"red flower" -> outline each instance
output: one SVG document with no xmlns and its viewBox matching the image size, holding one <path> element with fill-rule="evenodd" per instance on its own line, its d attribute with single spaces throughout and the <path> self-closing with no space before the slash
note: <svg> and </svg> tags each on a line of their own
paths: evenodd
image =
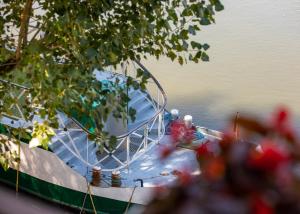
<svg viewBox="0 0 300 214">
<path fill-rule="evenodd" d="M 185 127 L 183 122 L 181 121 L 175 121 L 171 123 L 170 127 L 172 140 L 176 143 L 181 140 L 184 134 L 184 131 Z"/>
<path fill-rule="evenodd" d="M 291 142 L 295 142 L 297 141 L 295 132 L 292 128 L 291 122 L 290 119 L 290 115 L 289 110 L 285 107 L 279 107 L 275 112 L 272 118 L 272 125 L 271 123 L 272 128 L 284 138 L 289 141 Z"/>
<path fill-rule="evenodd" d="M 289 126 L 284 127 L 286 128 L 281 129 L 281 131 L 280 132 L 282 136 L 287 140 L 291 142 L 296 142 L 297 138 L 296 140 L 296 135 L 294 130 Z"/>
<path fill-rule="evenodd" d="M 184 185 L 185 186 L 189 184 L 190 184 L 190 183 L 192 179 L 192 178 L 191 174 L 186 171 L 184 171 L 179 175 L 178 179 L 179 177 L 180 184 Z"/>
<path fill-rule="evenodd" d="M 195 138 L 195 134 L 196 130 L 195 126 L 192 126 L 192 127 L 188 129 L 188 128 L 185 127 L 184 140 L 184 142 L 188 143 L 192 143 L 192 142 Z"/>
<path fill-rule="evenodd" d="M 248 161 L 248 165 L 251 167 L 262 170 L 269 171 L 273 171 L 277 169 L 280 165 L 285 164 L 289 160 L 289 156 L 288 154 L 273 143 L 269 141 L 266 141 L 261 144 L 262 148 L 262 152 L 260 152 L 256 150 L 252 150 Z"/>
<path fill-rule="evenodd" d="M 234 135 L 236 134 L 230 131 L 225 131 L 222 136 L 222 141 L 229 142 L 230 143 L 234 141 L 235 140 L 235 136 Z"/>
<path fill-rule="evenodd" d="M 213 158 L 206 163 L 205 164 L 203 168 L 203 174 L 207 179 L 211 181 L 215 181 L 220 179 L 224 176 L 225 170 L 225 162 L 223 158 L 219 157 L 215 158 Z"/>
<path fill-rule="evenodd" d="M 198 158 L 212 156 L 213 154 L 210 150 L 209 152 L 208 145 L 211 142 L 207 141 L 204 143 L 195 150 L 196 152 L 196 154 Z"/>
<path fill-rule="evenodd" d="M 252 213 L 255 214 L 270 214 L 275 213 L 273 208 L 268 203 L 260 197 L 258 196 L 254 196 L 252 199 Z"/>
<path fill-rule="evenodd" d="M 168 157 L 174 150 L 174 147 L 170 146 L 163 146 L 162 148 L 161 146 L 160 155 L 160 159 L 164 159 Z"/>
<path fill-rule="evenodd" d="M 186 143 L 191 143 L 193 139 L 194 141 L 196 128 L 194 126 L 188 129 L 182 121 L 175 121 L 171 123 L 170 128 L 172 141 L 176 144 L 181 142 Z"/>
<path fill-rule="evenodd" d="M 228 132 L 224 132 L 222 136 L 222 138 L 219 143 L 220 146 L 222 150 L 226 150 L 230 148 L 235 141 L 235 136 L 233 132 L 226 131 Z"/>
<path fill-rule="evenodd" d="M 278 108 L 275 114 L 275 122 L 277 125 L 281 125 L 286 123 L 289 122 L 290 116 L 290 114 L 288 108 L 287 108 L 283 106 L 282 106 Z"/>
<path fill-rule="evenodd" d="M 169 189 L 165 186 L 155 186 L 153 189 L 153 193 L 152 191 L 153 197 L 162 198 L 163 198 L 167 196 L 169 192 Z"/>
<path fill-rule="evenodd" d="M 180 170 L 173 170 L 172 173 L 173 175 L 177 176 L 180 184 L 184 186 L 188 185 L 192 181 L 192 177 L 191 173 L 186 170 L 178 171 Z"/>
</svg>

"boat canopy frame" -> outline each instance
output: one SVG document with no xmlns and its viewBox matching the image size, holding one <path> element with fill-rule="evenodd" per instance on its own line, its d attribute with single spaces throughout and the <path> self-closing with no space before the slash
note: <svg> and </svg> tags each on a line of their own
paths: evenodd
<svg viewBox="0 0 300 214">
<path fill-rule="evenodd" d="M 141 62 L 136 60 L 122 64 L 122 73 L 118 73 L 115 71 L 110 71 L 124 78 L 129 77 L 136 79 L 136 73 L 137 67 L 143 71 L 145 75 L 149 77 L 145 92 L 150 96 L 147 96 L 148 101 L 152 104 L 155 110 L 154 114 L 146 120 L 135 127 L 129 130 L 126 133 L 116 136 L 117 142 L 115 149 L 111 150 L 104 146 L 104 155 L 101 155 L 101 159 L 96 162 L 92 163 L 89 160 L 89 148 L 88 137 L 87 138 L 86 148 L 87 152 L 86 157 L 82 157 L 75 145 L 75 143 L 69 133 L 72 131 L 82 131 L 88 136 L 92 136 L 94 139 L 100 137 L 88 129 L 73 117 L 69 117 L 76 125 L 76 127 L 68 128 L 64 122 L 64 113 L 58 113 L 58 119 L 60 126 L 55 132 L 62 131 L 67 132 L 71 143 L 71 147 L 56 135 L 55 135 L 59 140 L 73 155 L 79 159 L 88 167 L 101 166 L 102 171 L 108 171 L 119 170 L 126 167 L 128 168 L 130 164 L 155 144 L 159 143 L 165 133 L 165 110 L 167 102 L 167 97 L 164 90 L 158 81 Z M 22 107 L 16 102 L 10 108 L 14 107 L 17 109 L 18 115 L 1 115 L 0 122 L 6 125 L 14 127 L 18 127 L 31 128 L 33 124 L 32 121 L 26 121 L 22 111 Z M 0 79 L 3 84 L 7 84 L 20 90 L 16 95 L 9 93 L 9 96 L 13 99 L 19 100 L 23 98 L 30 98 L 30 88 L 4 80 Z M 109 158 L 113 159 L 120 165 L 112 168 L 107 168 L 103 163 Z M 126 160 L 122 160 L 116 154 L 120 148 L 126 148 Z M 135 137 L 139 137 L 140 141 L 137 148 L 133 149 L 132 145 L 135 143 L 131 140 Z M 128 69 L 127 65 L 131 64 L 133 69 Z M 154 124 L 157 124 L 157 128 L 154 130 Z M 151 89 L 147 86 L 152 83 Z M 154 135 L 153 132 L 157 132 Z"/>
</svg>

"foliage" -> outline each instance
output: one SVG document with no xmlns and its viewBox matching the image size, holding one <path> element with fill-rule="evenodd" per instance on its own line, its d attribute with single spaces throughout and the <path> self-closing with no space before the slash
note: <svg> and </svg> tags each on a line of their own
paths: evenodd
<svg viewBox="0 0 300 214">
<path fill-rule="evenodd" d="M 212 147 L 213 142 L 207 142 L 203 144 L 195 150 L 201 169 L 201 174 L 193 177 L 186 172 L 178 173 L 179 181 L 176 186 L 170 189 L 158 192 L 155 198 L 146 209 L 145 213 L 187 213 L 263 213 L 267 214 L 274 213 L 300 213 L 299 201 L 300 195 L 300 176 L 299 172 L 300 168 L 300 142 L 292 128 L 289 113 L 286 108 L 279 108 L 272 117 L 271 121 L 264 123 L 254 118 L 248 117 L 240 117 L 238 120 L 238 125 L 241 129 L 240 138 L 236 139 L 235 133 L 226 133 L 219 142 L 215 142 L 218 147 Z"/>
<path fill-rule="evenodd" d="M 48 149 L 48 142 L 50 141 L 51 137 L 55 135 L 55 133 L 52 128 L 48 126 L 47 122 L 39 123 L 35 121 L 34 126 L 32 133 L 32 138 L 30 142 L 29 143 L 29 147 L 31 148 L 39 146 L 41 146 L 46 149 Z"/>
<path fill-rule="evenodd" d="M 111 82 L 111 90 L 105 90 L 104 85 L 95 80 L 93 73 L 94 69 L 104 69 L 108 66 L 114 66 L 125 64 L 130 60 L 140 60 L 149 56 L 165 56 L 182 64 L 188 60 L 196 62 L 200 60 L 208 61 L 207 49 L 209 45 L 190 40 L 199 31 L 202 25 L 207 25 L 215 22 L 214 18 L 215 12 L 224 9 L 219 0 L 171 0 L 131 0 L 125 1 L 117 0 L 1 0 L 0 5 L 0 78 L 27 86 L 29 94 L 25 100 L 18 100 L 19 104 L 23 109 L 26 120 L 30 121 L 31 111 L 48 120 L 50 126 L 54 128 L 58 127 L 56 115 L 58 109 L 70 116 L 74 112 L 79 115 L 84 115 L 94 119 L 97 125 L 96 130 L 97 138 L 102 140 L 108 137 L 108 133 L 104 132 L 103 125 L 109 115 L 125 120 L 129 117 L 134 117 L 135 111 L 126 107 L 129 99 L 125 89 L 117 82 Z M 145 88 L 147 76 L 142 74 L 135 80 L 128 78 L 126 86 Z M 6 96 L 0 107 L 1 115 L 9 112 L 11 106 L 16 100 Z M 0 100 L 3 100 L 8 91 L 2 88 Z M 95 103 L 100 104 L 95 108 L 90 108 Z"/>
<path fill-rule="evenodd" d="M 11 149 L 11 144 L 10 146 L 9 141 L 12 143 L 16 144 L 20 142 L 8 138 L 8 137 L 1 134 L 0 135 L 0 165 L 4 168 L 2 169 L 6 170 L 14 163 L 15 163 L 20 160 L 16 151 Z"/>
</svg>

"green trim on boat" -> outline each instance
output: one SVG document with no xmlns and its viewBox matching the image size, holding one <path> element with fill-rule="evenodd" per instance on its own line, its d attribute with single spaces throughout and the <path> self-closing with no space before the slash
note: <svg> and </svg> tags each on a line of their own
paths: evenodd
<svg viewBox="0 0 300 214">
<path fill-rule="evenodd" d="M 81 209 L 85 195 L 85 193 L 74 190 L 57 185 L 50 183 L 29 175 L 25 173 L 20 172 L 19 177 L 19 188 L 25 191 L 33 194 L 39 197 L 58 203 L 75 208 Z M 93 195 L 93 201 L 96 207 L 97 213 L 124 213 L 125 210 L 128 203 L 127 202 L 115 200 L 98 196 Z M 10 185 L 15 186 L 16 176 L 16 170 L 12 169 L 5 171 L 0 167 L 0 181 L 1 181 Z M 93 213 L 90 197 L 87 197 L 84 207 L 85 211 Z"/>
</svg>

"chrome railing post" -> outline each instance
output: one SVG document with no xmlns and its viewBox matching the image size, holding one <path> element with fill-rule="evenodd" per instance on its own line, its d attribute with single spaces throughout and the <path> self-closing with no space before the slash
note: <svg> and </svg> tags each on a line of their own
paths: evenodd
<svg viewBox="0 0 300 214">
<path fill-rule="evenodd" d="M 158 140 L 160 140 L 161 136 L 162 121 L 162 115 L 164 111 L 163 111 L 159 114 L 158 118 L 159 116 L 158 121 Z"/>
<path fill-rule="evenodd" d="M 157 109 L 161 108 L 160 107 L 160 92 L 158 88 L 157 89 Z"/>
<path fill-rule="evenodd" d="M 148 141 L 148 131 L 149 129 L 148 124 L 149 123 L 145 124 L 144 129 L 144 149 L 148 148 L 147 147 Z"/>
<path fill-rule="evenodd" d="M 126 142 L 127 156 L 127 164 L 126 162 L 127 166 L 128 167 L 129 167 L 130 157 L 130 138 L 128 135 L 126 138 Z"/>
</svg>

